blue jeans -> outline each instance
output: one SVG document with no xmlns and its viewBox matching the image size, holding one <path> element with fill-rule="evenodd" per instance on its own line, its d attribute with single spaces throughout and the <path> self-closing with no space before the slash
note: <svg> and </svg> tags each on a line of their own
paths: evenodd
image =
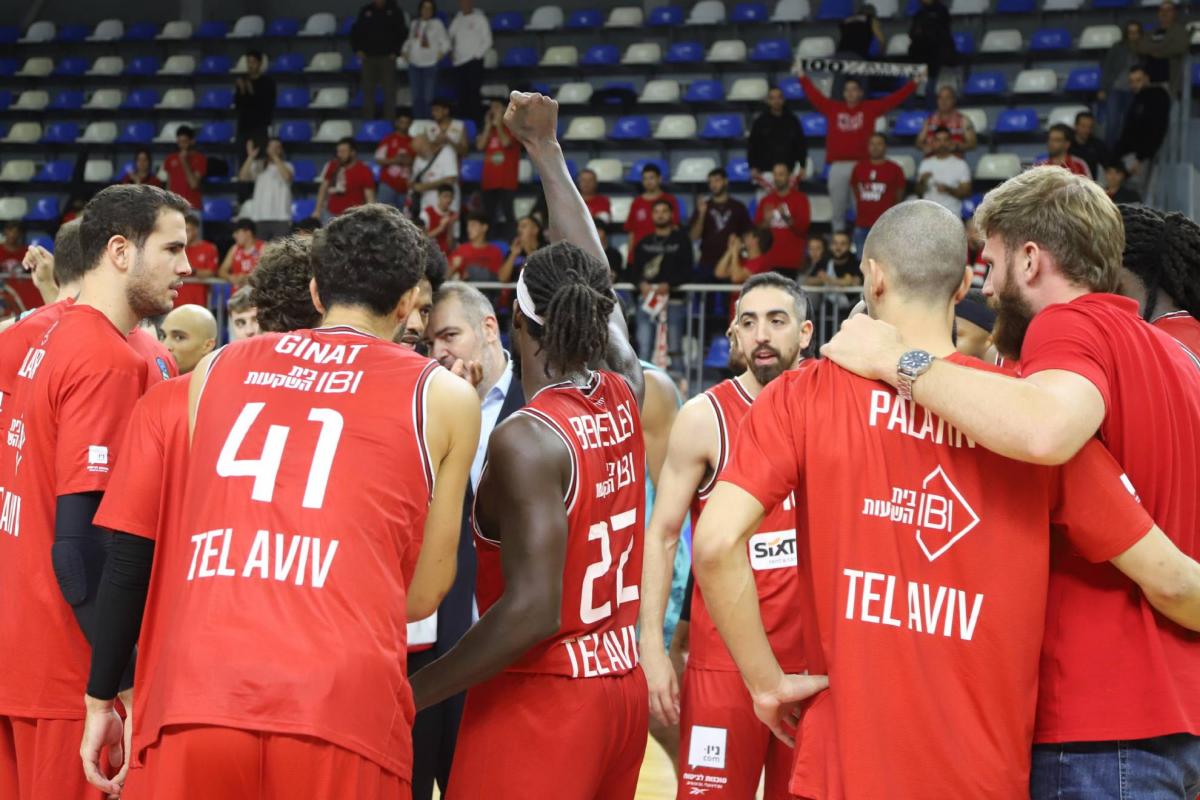
<svg viewBox="0 0 1200 800">
<path fill-rule="evenodd" d="M 686 317 L 686 306 L 684 300 L 670 300 L 667 307 L 667 320 L 668 352 L 671 359 L 671 367 L 674 372 L 682 372 L 682 335 Z M 648 361 L 653 361 L 654 351 L 657 329 L 657 321 L 640 308 L 640 302 L 636 314 L 636 328 L 635 337 L 639 356 Z"/>
<path fill-rule="evenodd" d="M 385 204 L 390 205 L 403 211 L 406 204 L 407 195 L 399 192 L 386 183 L 380 182 L 377 189 L 376 201 Z"/>
<path fill-rule="evenodd" d="M 867 236 L 869 232 L 869 228 L 855 226 L 853 233 L 853 241 L 855 249 L 855 253 L 860 262 L 863 260 L 863 250 Z"/>
<path fill-rule="evenodd" d="M 1132 103 L 1133 93 L 1129 91 L 1108 90 L 1104 103 L 1097 107 L 1101 117 L 1099 121 L 1104 127 L 1104 140 L 1111 151 L 1115 152 L 1124 126 L 1125 118 Z"/>
<path fill-rule="evenodd" d="M 1040 745 L 1034 747 L 1030 786 L 1030 800 L 1194 800 L 1200 792 L 1200 738 L 1185 733 L 1146 739 L 1126 741 Z"/>
<path fill-rule="evenodd" d="M 421 67 L 409 66 L 409 72 L 412 100 L 413 119 L 431 119 L 430 107 L 436 91 L 438 70 L 437 66 L 427 67 Z"/>
</svg>

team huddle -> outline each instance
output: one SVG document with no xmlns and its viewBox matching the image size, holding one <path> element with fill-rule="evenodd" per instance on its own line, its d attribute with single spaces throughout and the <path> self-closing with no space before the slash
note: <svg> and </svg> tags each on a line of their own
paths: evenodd
<svg viewBox="0 0 1200 800">
<path fill-rule="evenodd" d="M 0 638 L 7 655 L 0 679 L 0 796 L 7 798 L 407 798 L 413 794 L 416 715 L 466 693 L 443 795 L 459 798 L 633 799 L 649 733 L 678 750 L 679 797 L 778 798 L 1195 797 L 1200 790 L 1200 459 L 1200 358 L 1179 340 L 1141 319 L 1138 303 L 1113 294 L 1124 277 L 1122 214 L 1099 188 L 1059 168 L 1036 168 L 992 191 L 977 212 L 997 314 L 996 344 L 1010 365 L 999 368 L 955 352 L 954 308 L 971 286 L 962 222 L 932 202 L 895 206 L 872 227 L 862 254 L 865 308 L 813 359 L 809 298 L 792 280 L 767 272 L 744 283 L 730 327 L 733 376 L 681 406 L 636 359 L 596 229 L 556 141 L 557 103 L 515 92 L 504 118 L 541 177 L 557 242 L 530 255 L 516 281 L 508 362 L 525 402 L 499 421 L 476 389 L 479 365 L 440 357 L 435 329 L 430 359 L 417 351 L 438 279 L 426 236 L 391 207 L 370 203 L 336 218 L 312 238 L 270 245 L 249 281 L 262 335 L 211 352 L 187 375 L 173 378 L 140 323 L 170 310 L 188 268 L 183 199 L 151 186 L 113 186 L 97 194 L 55 249 L 59 298 L 0 333 Z M 447 651 L 419 659 L 426 629 L 455 581 L 464 515 L 470 525 L 478 619 Z M 664 627 L 682 527 L 691 519 L 694 560 L 688 656 L 681 674 Z M 1109 793 L 1107 746 L 1123 766 L 1117 782 L 1133 794 Z"/>
</svg>

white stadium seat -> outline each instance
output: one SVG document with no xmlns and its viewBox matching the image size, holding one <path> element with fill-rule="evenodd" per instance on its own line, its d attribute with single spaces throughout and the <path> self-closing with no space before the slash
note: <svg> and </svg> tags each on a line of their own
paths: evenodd
<svg viewBox="0 0 1200 800">
<path fill-rule="evenodd" d="M 706 183 L 710 172 L 718 167 L 718 163 L 711 157 L 689 157 L 681 160 L 672 173 L 671 180 L 676 183 Z"/>
<path fill-rule="evenodd" d="M 724 23 L 726 18 L 726 12 L 724 4 L 719 0 L 700 0 L 692 9 L 687 19 L 687 25 L 714 25 Z"/>
<path fill-rule="evenodd" d="M 54 64 L 53 59 L 46 57 L 34 57 L 26 60 L 20 70 L 14 74 L 18 77 L 27 77 L 40 78 L 49 76 L 53 70 Z"/>
<path fill-rule="evenodd" d="M 28 213 L 28 205 L 25 197 L 5 197 L 0 199 L 0 220 L 20 220 Z"/>
<path fill-rule="evenodd" d="M 113 165 L 111 161 L 102 159 L 90 159 L 85 163 L 84 174 L 84 181 L 94 183 L 107 183 L 112 180 L 114 173 Z"/>
<path fill-rule="evenodd" d="M 982 156 L 976 166 L 974 177 L 981 180 L 1006 180 L 1013 177 L 1021 172 L 1021 165 L 1019 157 L 1012 153 L 989 153 Z"/>
<path fill-rule="evenodd" d="M 238 218 L 252 218 L 255 206 L 253 198 L 250 198 L 241 203 L 237 215 Z"/>
<path fill-rule="evenodd" d="M 815 223 L 828 223 L 832 221 L 832 206 L 830 197 L 823 195 L 810 196 L 810 201 L 811 221 Z"/>
<path fill-rule="evenodd" d="M 1020 71 L 1014 82 L 1012 91 L 1016 94 L 1044 94 L 1056 92 L 1057 87 L 1057 77 L 1055 71 L 1051 69 L 1029 69 Z"/>
<path fill-rule="evenodd" d="M 988 0 L 952 0 L 950 11 L 952 15 L 978 15 L 985 14 L 988 10 Z"/>
<path fill-rule="evenodd" d="M 961 114 L 969 119 L 977 134 L 985 134 L 989 129 L 988 117 L 986 113 L 983 109 L 973 108 L 959 108 Z"/>
<path fill-rule="evenodd" d="M 534 10 L 525 29 L 529 31 L 546 31 L 557 30 L 563 26 L 565 19 L 563 9 L 557 6 L 541 6 Z"/>
<path fill-rule="evenodd" d="M 592 84 L 587 82 L 568 82 L 561 86 L 555 96 L 560 105 L 583 105 L 588 103 L 594 91 Z M 497 96 L 489 94 L 485 91 L 483 96 Z"/>
<path fill-rule="evenodd" d="M 596 175 L 598 183 L 620 183 L 624 172 L 624 167 L 620 159 L 610 158 L 598 158 L 587 161 L 586 168 L 592 170 Z"/>
<path fill-rule="evenodd" d="M 628 218 L 633 198 L 628 196 L 610 197 L 612 213 L 611 222 L 618 224 L 623 224 Z"/>
<path fill-rule="evenodd" d="M 779 0 L 771 17 L 771 22 L 802 22 L 808 20 L 810 16 L 810 9 L 808 0 Z"/>
<path fill-rule="evenodd" d="M 836 43 L 832 37 L 824 36 L 802 38 L 796 48 L 796 58 L 827 58 L 833 56 L 836 50 Z"/>
<path fill-rule="evenodd" d="M 192 109 L 195 104 L 194 90 L 187 88 L 174 88 L 166 91 L 161 100 L 156 106 L 157 109 L 170 110 L 185 110 Z"/>
<path fill-rule="evenodd" d="M 885 116 L 881 116 L 876 119 L 873 132 L 886 134 L 890 128 L 888 120 Z"/>
<path fill-rule="evenodd" d="M 98 23 L 92 34 L 87 37 L 87 41 L 106 42 L 119 41 L 124 35 L 124 25 L 122 21 L 118 19 L 105 19 Z"/>
<path fill-rule="evenodd" d="M 165 123 L 162 127 L 158 135 L 152 140 L 156 143 L 168 143 L 176 141 L 176 132 L 179 127 L 186 125 L 190 126 L 193 124 L 188 121 L 181 121 L 178 120 Z"/>
<path fill-rule="evenodd" d="M 1120 42 L 1122 35 L 1121 29 L 1116 25 L 1095 25 L 1085 27 L 1080 35 L 1078 46 L 1080 50 L 1095 50 L 1108 49 Z"/>
<path fill-rule="evenodd" d="M 901 167 L 907 180 L 912 180 L 916 174 L 916 162 L 913 156 L 906 154 L 899 154 L 895 155 L 888 155 L 887 158 Z"/>
<path fill-rule="evenodd" d="M 624 7 L 616 7 L 610 13 L 605 23 L 605 27 L 610 28 L 635 28 L 643 26 L 644 16 L 642 8 L 635 6 L 626 6 Z"/>
<path fill-rule="evenodd" d="M 747 51 L 745 43 L 740 40 L 721 40 L 713 43 L 707 54 L 707 63 L 741 63 L 746 61 Z"/>
<path fill-rule="evenodd" d="M 174 20 L 166 23 L 161 31 L 156 38 L 160 40 L 186 40 L 191 38 L 193 30 L 190 22 L 183 20 Z"/>
<path fill-rule="evenodd" d="M 36 172 L 36 168 L 33 160 L 21 159 L 6 162 L 0 170 L 0 182 L 28 182 L 32 180 Z"/>
<path fill-rule="evenodd" d="M 259 37 L 263 35 L 265 31 L 265 21 L 262 16 L 254 15 L 247 15 L 239 18 L 234 25 L 233 29 L 229 33 L 227 37 L 231 39 L 252 38 Z"/>
<path fill-rule="evenodd" d="M 57 32 L 56 26 L 53 22 L 45 21 L 35 21 L 28 29 L 25 35 L 18 41 L 21 43 L 44 43 L 53 41 Z"/>
<path fill-rule="evenodd" d="M 116 123 L 105 121 L 90 122 L 81 137 L 78 139 L 78 143 L 107 144 L 112 142 L 117 138 L 118 132 Z"/>
<path fill-rule="evenodd" d="M 38 111 L 44 110 L 49 103 L 49 95 L 46 91 L 38 90 L 28 90 L 21 92 L 16 102 L 11 107 L 12 110 Z"/>
<path fill-rule="evenodd" d="M 23 121 L 14 123 L 3 140 L 5 143 L 35 143 L 40 140 L 42 133 L 42 127 L 40 123 L 34 122 Z"/>
<path fill-rule="evenodd" d="M 326 143 L 335 142 L 347 137 L 353 137 L 354 131 L 353 126 L 349 120 L 325 120 L 320 125 L 316 133 L 313 138 L 314 142 Z"/>
<path fill-rule="evenodd" d="M 322 52 L 314 55 L 309 64 L 305 68 L 305 72 L 337 72 L 341 70 L 343 65 L 343 59 L 341 54 L 337 52 Z"/>
<path fill-rule="evenodd" d="M 107 89 L 97 89 L 86 102 L 82 108 L 92 110 L 113 110 L 119 108 L 122 100 L 122 95 L 120 89 L 105 88 Z"/>
<path fill-rule="evenodd" d="M 316 109 L 325 109 L 344 108 L 349 104 L 350 98 L 348 89 L 344 87 L 326 87 L 318 90 L 315 96 L 310 102 L 309 107 Z"/>
<path fill-rule="evenodd" d="M 730 101 L 751 102 L 765 100 L 769 90 L 769 85 L 766 78 L 742 78 L 735 80 L 729 91 L 727 98 Z"/>
<path fill-rule="evenodd" d="M 896 17 L 900 11 L 898 0 L 875 0 L 874 4 L 877 16 L 881 19 L 890 19 Z"/>
<path fill-rule="evenodd" d="M 336 16 L 332 13 L 323 12 L 310 15 L 303 28 L 298 35 L 302 37 L 318 37 L 334 35 L 337 31 L 338 25 Z"/>
<path fill-rule="evenodd" d="M 656 43 L 636 43 L 629 46 L 622 57 L 620 63 L 624 65 L 656 65 L 662 62 L 662 53 L 661 46 Z"/>
<path fill-rule="evenodd" d="M 1005 53 L 1009 54 L 1021 52 L 1025 48 L 1020 30 L 1014 29 L 996 29 L 986 33 L 979 48 L 981 53 Z"/>
<path fill-rule="evenodd" d="M 605 135 L 605 123 L 603 118 L 598 116 L 584 116 L 572 118 L 563 137 L 566 141 L 597 141 L 603 139 Z"/>
<path fill-rule="evenodd" d="M 185 76 L 192 75 L 195 70 L 195 57 L 188 55 L 171 55 L 160 69 L 158 75 L 172 75 Z"/>
<path fill-rule="evenodd" d="M 558 45 L 547 48 L 543 54 L 540 62 L 540 66 L 547 67 L 572 67 L 577 65 L 579 57 L 577 47 L 570 45 Z"/>
<path fill-rule="evenodd" d="M 514 215 L 519 219 L 530 215 L 533 209 L 536 199 L 531 197 L 519 197 L 514 199 Z"/>
<path fill-rule="evenodd" d="M 531 181 L 533 177 L 533 170 L 531 162 L 527 159 L 522 158 L 519 162 L 518 167 L 518 179 L 519 183 L 527 183 Z"/>
<path fill-rule="evenodd" d="M 241 55 L 230 70 L 230 74 L 237 75 L 245 75 L 248 71 L 248 66 L 246 56 Z M 266 65 L 264 62 L 263 66 L 264 72 L 266 69 Z"/>
<path fill-rule="evenodd" d="M 118 56 L 101 56 L 96 59 L 86 74 L 90 76 L 94 76 L 113 77 L 118 76 L 123 72 L 124 66 L 124 62 L 122 58 Z"/>
<path fill-rule="evenodd" d="M 1083 0 L 1046 0 L 1043 11 L 1076 11 L 1083 7 Z"/>
<path fill-rule="evenodd" d="M 639 103 L 653 104 L 672 103 L 679 103 L 680 93 L 679 83 L 674 80 L 659 79 L 647 81 L 639 97 Z"/>
<path fill-rule="evenodd" d="M 507 84 L 492 83 L 490 84 L 484 84 L 481 89 L 481 97 L 494 98 L 507 98 L 511 92 Z"/>
<path fill-rule="evenodd" d="M 886 55 L 890 57 L 895 56 L 907 56 L 911 40 L 907 33 L 897 33 L 888 40 L 886 48 Z"/>
<path fill-rule="evenodd" d="M 1047 129 L 1056 124 L 1065 124 L 1074 128 L 1076 115 L 1090 110 L 1087 106 L 1081 105 L 1070 105 L 1068 106 L 1058 106 L 1053 108 L 1050 113 L 1047 122 Z"/>
<path fill-rule="evenodd" d="M 658 140 L 680 140 L 695 139 L 697 131 L 697 124 L 694 116 L 683 114 L 666 115 L 660 120 L 653 133 L 654 138 Z"/>
</svg>

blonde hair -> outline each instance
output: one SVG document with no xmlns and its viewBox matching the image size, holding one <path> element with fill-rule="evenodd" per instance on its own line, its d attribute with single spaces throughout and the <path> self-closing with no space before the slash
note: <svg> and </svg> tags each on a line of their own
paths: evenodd
<svg viewBox="0 0 1200 800">
<path fill-rule="evenodd" d="M 1031 168 L 990 191 L 976 210 L 974 219 L 980 236 L 984 238 L 999 235 L 1011 251 L 1025 242 L 1034 242 L 1051 254 L 1065 277 L 1073 283 L 1098 292 L 1114 292 L 1118 285 L 1125 241 L 1122 218 L 1115 204 L 1095 182 L 1054 165 Z"/>
</svg>

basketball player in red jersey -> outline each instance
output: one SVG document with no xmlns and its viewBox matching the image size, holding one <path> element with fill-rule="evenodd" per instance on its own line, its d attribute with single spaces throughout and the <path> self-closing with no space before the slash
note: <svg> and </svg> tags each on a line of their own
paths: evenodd
<svg viewBox="0 0 1200 800">
<path fill-rule="evenodd" d="M 806 364 L 768 386 L 750 409 L 733 456 L 703 514 L 696 537 L 695 571 L 715 622 L 746 680 L 761 718 L 790 741 L 798 701 L 821 685 L 819 678 L 784 674 L 767 641 L 750 581 L 746 544 L 764 512 L 795 491 L 798 552 L 806 598 L 800 606 L 810 672 L 829 674 L 829 688 L 806 707 L 800 720 L 791 792 L 802 798 L 1015 798 L 1027 796 L 1040 652 L 1047 606 L 1052 522 L 1081 555 L 1095 562 L 1110 561 L 1141 585 L 1151 603 L 1180 624 L 1200 628 L 1200 566 L 1180 552 L 1137 503 L 1114 459 L 1094 439 L 1070 464 L 1057 468 L 1021 464 L 992 453 L 909 399 L 905 390 L 855 376 L 828 361 Z M 955 304 L 968 290 L 971 276 L 962 266 L 963 232 L 959 218 L 934 203 L 918 201 L 886 211 L 867 238 L 864 263 L 865 295 L 871 316 L 888 321 L 924 352 L 973 369 L 999 371 L 955 351 L 951 338 Z"/>
<path fill-rule="evenodd" d="M 418 230 L 391 207 L 370 204 L 337 218 L 313 240 L 313 300 L 325 313 L 322 328 L 247 339 L 216 352 L 197 367 L 189 386 L 191 440 L 187 485 L 178 524 L 156 544 L 156 592 L 148 599 L 144 640 L 157 654 L 138 714 L 134 759 L 124 794 L 132 798 L 185 796 L 292 798 L 306 794 L 334 798 L 407 798 L 413 709 L 404 666 L 405 621 L 430 614 L 452 581 L 464 488 L 478 433 L 478 401 L 471 387 L 391 340 L 413 304 L 423 263 Z M 89 726 L 113 733 L 110 698 L 88 697 Z"/>
<path fill-rule="evenodd" d="M 557 102 L 540 95 L 513 94 L 504 124 L 523 145 L 540 175 L 560 241 L 530 256 L 517 283 L 512 340 L 514 366 L 529 402 L 493 430 L 477 495 L 475 517 L 480 619 L 450 652 L 412 677 L 419 709 L 469 688 L 447 795 L 457 800 L 550 797 L 574 799 L 633 798 L 647 737 L 647 695 L 637 656 L 636 632 L 645 502 L 645 459 L 639 412 L 644 380 L 610 284 L 606 260 L 587 207 L 572 182 L 556 138 Z"/>
<path fill-rule="evenodd" d="M 112 186 L 97 194 L 85 208 L 80 229 L 83 268 L 76 302 L 30 316 L 26 323 L 39 326 L 42 315 L 58 315 L 21 355 L 5 406 L 8 421 L 0 461 L 5 492 L 0 519 L 0 580 L 6 599 L 0 606 L 0 640 L 19 648 L 21 656 L 9 659 L 0 677 L 0 797 L 69 798 L 86 796 L 87 786 L 74 763 L 83 725 L 77 690 L 86 683 L 88 640 L 93 632 L 96 591 L 104 565 L 107 537 L 93 526 L 93 516 L 107 486 L 113 464 L 119 461 L 121 439 L 130 409 L 147 384 L 147 364 L 129 348 L 126 335 L 142 318 L 169 311 L 182 279 L 191 272 L 184 257 L 183 199 L 152 186 Z M 22 337 L 24 322 L 4 335 Z"/>
<path fill-rule="evenodd" d="M 813 334 L 805 296 L 794 281 L 771 272 L 752 277 L 743 285 L 732 329 L 740 350 L 751 354 L 750 366 L 739 375 L 721 383 L 685 404 L 672 430 L 667 459 L 647 536 L 643 581 L 640 650 L 650 692 L 650 709 L 654 719 L 681 724 L 681 774 L 678 797 L 695 796 L 694 788 L 711 797 L 752 797 L 766 768 L 765 798 L 787 798 L 792 751 L 755 717 L 752 701 L 704 606 L 702 593 L 694 590 L 691 610 L 690 651 L 684 675 L 682 699 L 661 634 L 680 529 L 690 508 L 694 524 L 734 447 L 743 419 L 762 388 L 798 363 Z M 767 514 L 749 546 L 755 581 L 772 648 L 788 673 L 804 672 L 803 641 L 796 610 L 800 588 L 796 567 L 794 522 L 790 502 Z"/>
<path fill-rule="evenodd" d="M 1126 235 L 1120 293 L 1138 301 L 1143 318 L 1184 344 L 1193 354 L 1200 356 L 1200 259 L 1200 225 L 1178 212 L 1162 213 L 1146 206 L 1119 204 Z"/>
</svg>

